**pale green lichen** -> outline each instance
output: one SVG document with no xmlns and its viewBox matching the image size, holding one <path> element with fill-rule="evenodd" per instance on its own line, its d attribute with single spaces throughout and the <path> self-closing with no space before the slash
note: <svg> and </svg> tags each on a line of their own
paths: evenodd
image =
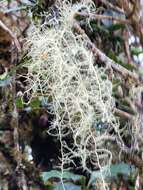
<svg viewBox="0 0 143 190">
<path fill-rule="evenodd" d="M 52 135 L 57 135 L 61 143 L 61 152 L 62 156 L 61 161 L 61 167 L 63 172 L 64 167 L 71 162 L 74 162 L 74 158 L 77 157 L 80 159 L 82 168 L 91 173 L 92 169 L 88 168 L 87 161 L 90 161 L 94 167 L 101 170 L 105 166 L 110 166 L 112 159 L 112 154 L 105 144 L 109 141 L 115 140 L 115 137 L 109 134 L 109 128 L 113 128 L 118 132 L 118 123 L 113 113 L 114 103 L 114 99 L 112 96 L 112 83 L 105 72 L 105 68 L 96 66 L 93 55 L 87 48 L 87 41 L 80 35 L 74 34 L 72 29 L 74 21 L 74 15 L 78 10 L 83 8 L 87 11 L 92 11 L 93 4 L 91 3 L 87 5 L 87 1 L 82 1 L 82 2 L 73 6 L 70 4 L 62 4 L 59 8 L 61 15 L 59 19 L 60 20 L 59 25 L 51 28 L 46 28 L 43 32 L 36 28 L 35 31 L 30 34 L 27 40 L 26 46 L 28 49 L 28 56 L 31 59 L 24 65 L 29 69 L 26 77 L 27 83 L 27 88 L 25 92 L 30 98 L 38 96 L 48 97 L 49 101 L 52 105 L 53 109 L 52 114 L 55 114 L 55 119 L 52 124 L 52 128 L 47 132 Z M 72 133 L 74 141 L 73 147 L 69 146 L 63 139 L 67 135 L 66 131 Z M 108 124 L 108 126 L 102 133 L 97 130 L 97 127 L 100 122 Z M 106 189 L 106 185 L 103 179 L 103 189 Z"/>
</svg>

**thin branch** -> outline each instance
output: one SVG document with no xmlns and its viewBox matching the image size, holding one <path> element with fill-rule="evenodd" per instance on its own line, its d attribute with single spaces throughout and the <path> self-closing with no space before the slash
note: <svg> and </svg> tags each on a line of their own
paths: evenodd
<svg viewBox="0 0 143 190">
<path fill-rule="evenodd" d="M 95 43 L 94 45 L 86 34 L 85 32 L 80 26 L 77 22 L 75 22 L 73 27 L 76 32 L 82 35 L 83 35 L 83 36 L 87 41 L 87 45 L 88 47 L 96 57 L 97 57 L 110 68 L 110 67 L 114 69 L 113 70 L 119 73 L 124 77 L 126 78 L 129 77 L 133 79 L 137 82 L 139 82 L 139 78 L 137 74 L 130 71 L 125 68 L 117 63 L 113 60 L 111 59 L 107 56 L 99 49 L 95 46 Z"/>
<path fill-rule="evenodd" d="M 114 114 L 117 116 L 122 117 L 120 118 L 132 119 L 133 117 L 134 116 L 122 110 L 115 108 L 114 109 Z"/>
<path fill-rule="evenodd" d="M 131 24 L 131 22 L 129 20 L 125 19 L 120 19 L 122 18 L 112 16 L 99 14 L 93 14 L 89 13 L 91 14 L 77 12 L 75 15 L 75 17 L 78 16 L 86 18 L 88 18 L 92 21 L 101 20 L 105 19 L 112 20 L 113 22 L 113 20 L 123 24 Z"/>
<path fill-rule="evenodd" d="M 120 8 L 114 5 L 108 1 L 106 0 L 98 0 L 107 7 L 111 8 L 111 9 L 123 14 L 125 14 L 123 9 Z"/>
<path fill-rule="evenodd" d="M 5 31 L 9 33 L 9 34 L 12 38 L 19 52 L 21 52 L 21 46 L 18 40 L 11 30 L 0 20 L 0 27 L 5 30 Z"/>
<path fill-rule="evenodd" d="M 128 61 L 128 63 L 134 66 L 135 66 L 137 65 L 133 64 L 131 57 L 131 55 L 129 45 L 129 39 L 128 41 L 129 37 L 129 32 L 125 30 L 123 32 L 124 40 L 124 44 L 125 48 L 124 46 L 125 50 L 125 53 L 127 57 Z"/>
</svg>

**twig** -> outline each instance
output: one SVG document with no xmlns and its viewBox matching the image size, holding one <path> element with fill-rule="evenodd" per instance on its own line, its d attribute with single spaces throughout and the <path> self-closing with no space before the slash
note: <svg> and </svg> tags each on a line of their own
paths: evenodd
<svg viewBox="0 0 143 190">
<path fill-rule="evenodd" d="M 131 22 L 129 20 L 125 19 L 120 19 L 122 18 L 112 16 L 99 14 L 93 14 L 89 13 L 91 14 L 77 12 L 75 15 L 75 17 L 78 16 L 86 18 L 90 18 L 91 21 L 98 20 L 108 19 L 109 20 L 114 20 L 120 23 L 125 24 L 131 24 Z"/>
<path fill-rule="evenodd" d="M 9 33 L 9 34 L 12 38 L 19 52 L 21 52 L 21 46 L 18 40 L 11 30 L 0 20 L 0 27 L 4 29 L 5 31 Z"/>
<path fill-rule="evenodd" d="M 114 109 L 114 114 L 117 116 L 122 117 L 120 118 L 132 119 L 133 117 L 134 116 L 122 110 L 115 108 Z"/>
<path fill-rule="evenodd" d="M 22 6 L 24 7 L 20 7 L 12 8 L 4 11 L 3 10 L 4 14 L 8 14 L 11 13 L 16 12 L 27 9 L 27 6 Z"/>
<path fill-rule="evenodd" d="M 106 0 L 98 0 L 107 7 L 108 7 L 120 13 L 124 14 L 124 10 L 114 5 L 108 1 Z"/>
<path fill-rule="evenodd" d="M 77 22 L 75 22 L 73 27 L 76 32 L 82 35 L 83 35 L 83 36 L 87 41 L 87 45 L 88 47 L 96 57 L 97 57 L 104 63 L 109 67 L 112 67 L 114 71 L 118 72 L 119 73 L 124 77 L 126 78 L 129 77 L 133 79 L 137 82 L 139 82 L 139 78 L 137 74 L 130 71 L 125 68 L 114 61 L 107 56 L 99 49 L 95 46 L 95 43 L 94 45 L 86 34 L 85 32 L 80 26 Z"/>
<path fill-rule="evenodd" d="M 129 45 L 128 38 L 129 40 L 129 32 L 125 30 L 123 31 L 124 41 L 125 51 L 128 61 L 128 63 L 133 65 L 134 66 L 135 66 L 132 61 L 131 56 Z"/>
</svg>

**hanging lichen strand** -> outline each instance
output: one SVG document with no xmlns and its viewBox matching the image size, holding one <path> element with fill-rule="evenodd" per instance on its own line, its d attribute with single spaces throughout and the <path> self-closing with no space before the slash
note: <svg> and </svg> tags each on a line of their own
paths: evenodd
<svg viewBox="0 0 143 190">
<path fill-rule="evenodd" d="M 109 134 L 109 131 L 114 128 L 114 132 L 118 132 L 118 123 L 113 113 L 114 101 L 112 94 L 112 84 L 105 72 L 105 68 L 96 66 L 92 53 L 87 48 L 87 41 L 80 35 L 74 34 L 72 29 L 74 21 L 74 15 L 77 11 L 82 10 L 87 12 L 92 11 L 93 4 L 86 1 L 73 6 L 69 3 L 63 4 L 59 6 L 60 16 L 58 21 L 59 25 L 48 28 L 41 32 L 37 27 L 31 34 L 27 40 L 28 56 L 30 58 L 29 62 L 25 64 L 28 69 L 28 72 L 26 77 L 27 83 L 27 90 L 24 92 L 30 97 L 29 101 L 34 97 L 40 96 L 48 98 L 49 103 L 52 107 L 51 111 L 55 118 L 48 132 L 49 134 L 57 136 L 61 143 L 61 170 L 67 169 L 68 164 L 74 162 L 74 158 L 79 158 L 82 169 L 92 173 L 94 169 L 98 169 L 102 172 L 103 166 L 110 166 L 112 159 L 112 153 L 106 146 L 109 141 L 115 140 L 115 136 Z M 73 146 L 69 146 L 64 139 L 69 133 L 72 134 L 73 142 Z M 87 163 L 91 162 L 94 167 L 93 168 L 89 168 Z M 106 189 L 106 185 L 103 178 L 103 189 Z"/>
</svg>

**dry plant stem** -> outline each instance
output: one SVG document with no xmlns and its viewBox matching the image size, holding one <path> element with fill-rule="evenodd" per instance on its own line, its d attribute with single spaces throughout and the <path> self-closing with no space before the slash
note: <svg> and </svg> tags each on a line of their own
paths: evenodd
<svg viewBox="0 0 143 190">
<path fill-rule="evenodd" d="M 105 15 L 97 14 L 93 14 L 89 13 L 91 14 L 81 13 L 79 12 L 74 15 L 76 16 L 80 16 L 86 18 L 88 18 L 92 21 L 101 20 L 106 19 L 116 21 L 122 24 L 131 24 L 131 22 L 130 21 L 125 19 L 121 19 L 117 17 Z"/>
<path fill-rule="evenodd" d="M 126 112 L 116 108 L 114 108 L 114 111 L 115 115 L 120 117 L 123 118 L 129 119 L 129 120 L 133 118 L 133 115 L 130 114 Z"/>
<path fill-rule="evenodd" d="M 105 5 L 105 6 L 110 8 L 114 10 L 119 12 L 120 13 L 124 14 L 124 10 L 118 7 L 113 5 L 112 3 L 108 2 L 108 0 L 98 0 Z"/>
<path fill-rule="evenodd" d="M 128 63 L 133 65 L 133 64 L 130 51 L 128 40 L 129 38 L 129 32 L 125 30 L 123 31 L 124 41 L 125 51 L 128 61 Z M 134 65 L 135 67 L 135 64 Z"/>
<path fill-rule="evenodd" d="M 83 36 L 88 42 L 88 44 L 87 44 L 89 48 L 96 57 L 97 57 L 109 67 L 112 67 L 114 71 L 118 72 L 119 73 L 124 77 L 127 78 L 129 75 L 129 77 L 134 79 L 137 83 L 139 80 L 139 78 L 137 74 L 130 71 L 118 64 L 114 61 L 108 57 L 99 49 L 94 45 L 86 34 L 85 32 L 80 26 L 77 22 L 75 22 L 73 27 L 75 31 L 79 34 L 83 35 Z"/>
<path fill-rule="evenodd" d="M 21 52 L 21 46 L 18 40 L 11 30 L 0 20 L 0 27 L 4 29 L 5 31 L 9 33 L 9 34 L 12 38 L 19 52 Z"/>
</svg>

